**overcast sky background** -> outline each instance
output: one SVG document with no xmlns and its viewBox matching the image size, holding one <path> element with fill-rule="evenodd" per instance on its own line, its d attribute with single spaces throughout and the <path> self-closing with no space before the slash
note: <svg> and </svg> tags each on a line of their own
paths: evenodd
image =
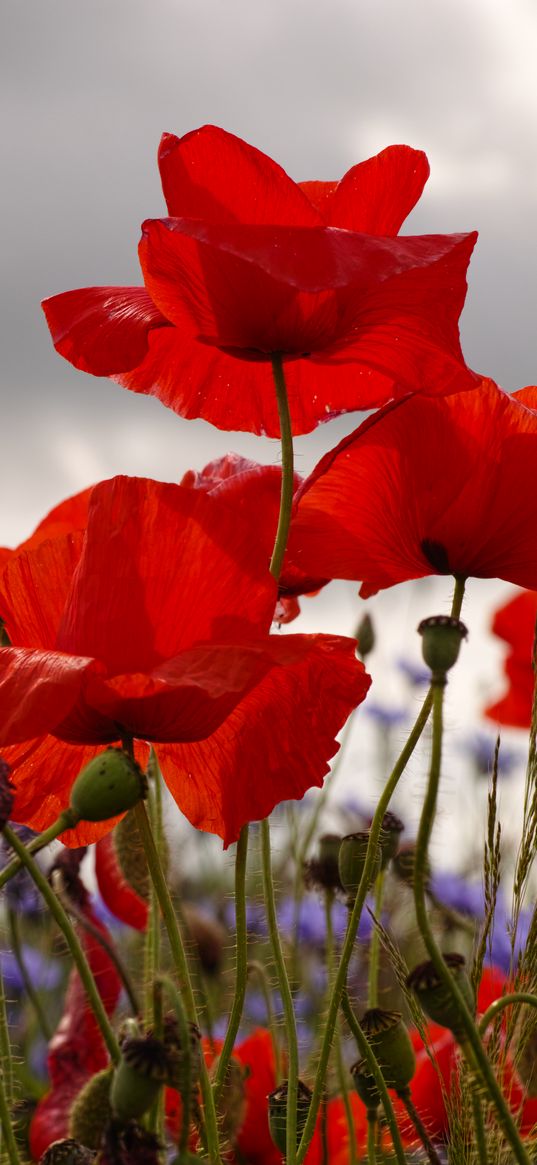
<svg viewBox="0 0 537 1165">
<path fill-rule="evenodd" d="M 270 463 L 278 459 L 277 443 L 247 435 L 220 433 L 203 422 L 185 422 L 156 402 L 76 371 L 54 352 L 39 305 L 42 297 L 78 286 L 140 282 L 136 251 L 141 220 L 165 213 L 156 164 L 157 144 L 164 129 L 180 135 L 208 121 L 227 128 L 272 155 L 297 179 L 340 177 L 352 164 L 395 142 L 425 149 L 433 171 L 420 204 L 404 229 L 408 233 L 480 230 L 462 324 L 463 345 L 468 363 L 511 390 L 537 380 L 536 312 L 537 302 L 537 6 L 528 0 L 2 0 L 0 37 L 3 134 L 2 223 L 2 430 L 0 544 L 13 545 L 61 498 L 99 479 L 124 471 L 172 480 L 231 448 Z M 330 423 L 297 442 L 298 468 L 305 471 L 360 420 L 356 415 Z M 348 630 L 357 610 L 352 587 L 337 591 L 337 619 L 327 599 L 305 619 L 304 628 Z M 492 583 L 475 592 L 472 611 L 478 627 L 485 626 L 491 601 L 509 590 Z M 474 663 L 480 692 L 499 688 L 488 672 L 500 655 L 489 647 Z M 390 597 L 379 610 L 397 640 L 402 601 L 413 611 L 415 588 L 395 606 Z M 427 593 L 447 605 L 446 583 L 434 583 Z"/>
</svg>

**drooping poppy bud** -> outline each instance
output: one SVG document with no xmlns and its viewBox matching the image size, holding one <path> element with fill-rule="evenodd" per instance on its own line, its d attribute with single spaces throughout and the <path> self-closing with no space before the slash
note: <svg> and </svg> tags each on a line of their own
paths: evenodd
<svg viewBox="0 0 537 1165">
<path fill-rule="evenodd" d="M 440 977 L 434 965 L 430 960 L 415 967 L 407 978 L 407 986 L 414 992 L 426 1014 L 429 1018 L 452 1031 L 459 1040 L 464 1032 L 459 1004 Z M 473 989 L 467 973 L 465 960 L 463 956 L 455 952 L 443 954 L 443 959 L 458 987 L 472 1015 L 475 1013 L 475 999 Z"/>
<path fill-rule="evenodd" d="M 379 837 L 379 843 L 381 850 L 381 869 L 384 870 L 395 857 L 399 850 L 399 843 L 400 835 L 404 830 L 404 824 L 393 812 L 389 811 L 383 816 L 381 830 Z"/>
<path fill-rule="evenodd" d="M 441 615 L 427 618 L 421 621 L 418 627 L 418 632 L 422 637 L 422 651 L 424 662 L 430 667 L 433 674 L 433 679 L 440 680 L 444 679 L 447 672 L 453 667 L 457 660 L 462 640 L 468 637 L 468 631 L 464 623 L 457 619 L 450 616 Z"/>
<path fill-rule="evenodd" d="M 355 633 L 358 645 L 358 652 L 363 661 L 367 657 L 374 648 L 376 639 L 373 622 L 369 614 L 365 613 L 359 623 Z"/>
<path fill-rule="evenodd" d="M 339 874 L 342 885 L 348 894 L 350 903 L 354 901 L 364 870 L 370 835 L 368 831 L 362 831 L 345 836 L 342 840 L 339 852 Z M 381 849 L 379 844 L 377 843 L 369 885 L 373 884 L 379 872 L 381 864 Z"/>
<path fill-rule="evenodd" d="M 130 1036 L 124 1039 L 121 1048 L 122 1058 L 114 1073 L 110 1097 L 113 1116 L 125 1122 L 140 1118 L 150 1108 L 164 1083 L 168 1081 L 168 1057 L 163 1042 L 148 1034 L 144 1036 Z"/>
<path fill-rule="evenodd" d="M 115 747 L 110 747 L 93 759 L 80 773 L 71 790 L 70 806 L 81 820 L 97 822 L 107 820 L 130 809 L 147 795 L 147 784 L 145 776 L 137 763 L 122 749 Z"/>
<path fill-rule="evenodd" d="M 181 1092 L 183 1082 L 182 1077 L 184 1062 L 184 1054 L 176 1014 L 171 1012 L 164 1015 L 162 1041 L 166 1059 L 166 1076 L 163 1082 Z M 187 1025 L 189 1040 L 189 1072 L 191 1085 L 194 1089 L 200 1077 L 201 1067 L 201 1031 L 192 1021 L 187 1021 Z M 153 1036 L 151 1029 L 147 1035 Z"/>
<path fill-rule="evenodd" d="M 415 1053 L 406 1027 L 402 1020 L 402 1013 L 376 1008 L 367 1010 L 360 1022 L 361 1027 L 379 1064 L 387 1086 L 399 1091 L 407 1087 L 415 1072 Z"/>
<path fill-rule="evenodd" d="M 365 1059 L 360 1059 L 350 1067 L 350 1071 L 356 1091 L 369 1112 L 376 1112 L 381 1102 L 380 1094 L 375 1080 L 371 1072 Z"/>
<path fill-rule="evenodd" d="M 269 1108 L 269 1125 L 272 1139 L 277 1148 L 285 1155 L 286 1151 L 288 1096 L 288 1082 L 284 1081 L 276 1090 L 271 1093 L 268 1098 Z M 299 1079 L 298 1084 L 296 1129 L 297 1135 L 297 1147 L 299 1145 L 306 1122 L 311 1102 L 312 1095 L 311 1090 Z"/>
<path fill-rule="evenodd" d="M 97 1150 L 100 1146 L 104 1129 L 112 1114 L 110 1095 L 112 1080 L 112 1069 L 108 1067 L 91 1076 L 78 1095 L 71 1109 L 69 1119 L 69 1134 L 74 1141 L 79 1142 L 90 1149 Z"/>
<path fill-rule="evenodd" d="M 128 884 L 145 903 L 149 902 L 150 896 L 150 878 L 142 838 L 136 822 L 132 812 L 128 812 L 116 826 L 113 834 L 116 854 L 122 874 Z"/>
<path fill-rule="evenodd" d="M 245 1082 L 249 1074 L 248 1068 L 232 1055 L 227 1063 L 223 1083 L 219 1095 L 217 1105 L 217 1113 L 220 1127 L 225 1138 L 233 1148 L 236 1143 L 237 1137 L 244 1122 L 247 1109 L 247 1099 Z M 217 1073 L 220 1059 L 218 1056 L 211 1067 L 211 1074 L 214 1080 Z"/>
<path fill-rule="evenodd" d="M 40 1158 L 38 1165 L 91 1165 L 95 1160 L 95 1152 L 71 1138 L 66 1138 L 52 1143 Z"/>
<path fill-rule="evenodd" d="M 333 834 L 325 834 L 319 840 L 318 854 L 304 864 L 304 879 L 307 887 L 334 891 L 343 889 L 339 873 L 339 854 L 341 843 L 341 836 Z"/>
</svg>

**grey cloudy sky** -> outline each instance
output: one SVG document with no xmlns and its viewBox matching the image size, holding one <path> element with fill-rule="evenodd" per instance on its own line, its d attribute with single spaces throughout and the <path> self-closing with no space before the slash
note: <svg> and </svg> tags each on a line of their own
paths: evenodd
<svg viewBox="0 0 537 1165">
<path fill-rule="evenodd" d="M 3 207 L 2 408 L 3 437 L 0 544 L 17 542 L 58 499 L 99 478 L 126 471 L 171 479 L 231 447 L 270 462 L 279 456 L 275 443 L 242 435 L 221 434 L 202 422 L 183 422 L 157 402 L 76 372 L 54 353 L 39 307 L 41 297 L 77 286 L 139 282 L 136 249 L 141 221 L 164 210 L 154 155 L 164 129 L 181 134 L 205 122 L 214 122 L 244 137 L 279 160 L 295 178 L 338 178 L 351 164 L 396 141 L 426 149 L 433 172 L 421 204 L 405 228 L 413 233 L 479 229 L 482 234 L 473 262 L 462 333 L 468 362 L 511 389 L 536 379 L 535 308 L 537 301 L 537 94 L 534 71 L 537 48 L 537 11 L 533 0 L 225 0 L 3 0 L 1 33 L 4 176 L 0 192 Z M 298 443 L 299 466 L 305 469 L 357 423 L 357 416 L 326 425 Z"/>
</svg>

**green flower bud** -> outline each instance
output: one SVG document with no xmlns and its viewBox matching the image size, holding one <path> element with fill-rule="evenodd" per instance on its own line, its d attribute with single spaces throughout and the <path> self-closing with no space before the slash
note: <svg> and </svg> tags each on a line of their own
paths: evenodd
<svg viewBox="0 0 537 1165">
<path fill-rule="evenodd" d="M 414 992 L 424 1011 L 430 1019 L 451 1030 L 456 1037 L 460 1039 L 465 1034 L 459 1005 L 438 974 L 432 962 L 428 960 L 414 968 L 407 978 L 407 986 Z M 443 954 L 443 959 L 453 978 L 456 982 L 472 1015 L 475 1015 L 475 996 L 466 970 L 464 957 L 456 953 Z"/>
<path fill-rule="evenodd" d="M 286 1155 L 286 1141 L 288 1098 L 288 1082 L 284 1081 L 278 1088 L 269 1095 L 268 1099 L 269 1109 L 269 1127 L 273 1142 L 282 1154 Z M 299 1079 L 298 1085 L 296 1130 L 297 1134 L 296 1144 L 299 1145 L 306 1122 L 311 1102 L 312 1095 L 311 1090 Z"/>
<path fill-rule="evenodd" d="M 131 808 L 147 795 L 147 782 L 138 764 L 120 748 L 110 747 L 96 757 L 81 771 L 72 788 L 70 806 L 81 820 L 97 822 L 107 820 Z"/>
<path fill-rule="evenodd" d="M 375 1080 L 371 1072 L 365 1059 L 361 1059 L 351 1066 L 350 1071 L 353 1081 L 355 1089 L 368 1111 L 376 1111 L 381 1102 L 380 1094 Z"/>
<path fill-rule="evenodd" d="M 374 1008 L 367 1011 L 359 1023 L 378 1062 L 387 1086 L 399 1091 L 407 1087 L 415 1073 L 415 1053 L 407 1029 L 402 1020 L 401 1013 Z"/>
<path fill-rule="evenodd" d="M 78 1142 L 71 1138 L 65 1138 L 52 1143 L 40 1158 L 38 1165 L 91 1165 L 95 1160 L 95 1152 L 85 1147 Z"/>
<path fill-rule="evenodd" d="M 433 679 L 442 680 L 457 660 L 462 640 L 467 637 L 468 633 L 466 626 L 458 619 L 443 615 L 430 617 L 421 621 L 418 627 L 418 632 L 422 637 L 422 652 L 425 663 L 430 667 L 433 674 Z"/>
<path fill-rule="evenodd" d="M 112 1080 L 112 1068 L 106 1068 L 91 1077 L 78 1095 L 70 1111 L 69 1118 L 69 1136 L 89 1149 L 99 1150 L 104 1130 L 112 1114 L 110 1102 L 110 1092 Z"/>
<path fill-rule="evenodd" d="M 140 1037 L 129 1037 L 124 1040 L 121 1048 L 122 1058 L 114 1073 L 110 1098 L 114 1117 L 125 1122 L 138 1119 L 150 1108 L 168 1077 L 169 1068 L 167 1054 L 163 1043 L 151 1035 Z"/>
<path fill-rule="evenodd" d="M 142 838 L 132 811 L 129 811 L 118 823 L 114 830 L 114 844 L 119 865 L 125 880 L 144 902 L 150 902 L 150 878 Z"/>
<path fill-rule="evenodd" d="M 379 843 L 381 850 L 381 870 L 386 869 L 388 865 L 395 857 L 398 852 L 400 835 L 404 831 L 404 826 L 401 820 L 393 812 L 389 811 L 383 817 L 379 839 Z"/>
<path fill-rule="evenodd" d="M 364 870 L 370 835 L 368 831 L 347 835 L 342 839 L 339 854 L 339 874 L 342 885 L 349 895 L 349 904 L 354 901 Z M 373 884 L 379 872 L 381 864 L 381 846 L 377 844 L 369 885 Z"/>
<path fill-rule="evenodd" d="M 374 648 L 376 638 L 373 623 L 370 615 L 365 613 L 359 623 L 355 633 L 358 645 L 358 652 L 362 659 L 366 658 Z"/>
</svg>

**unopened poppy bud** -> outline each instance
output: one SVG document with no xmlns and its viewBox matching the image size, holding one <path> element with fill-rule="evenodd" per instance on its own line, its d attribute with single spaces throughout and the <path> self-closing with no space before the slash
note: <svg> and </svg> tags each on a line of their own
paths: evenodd
<svg viewBox="0 0 537 1165">
<path fill-rule="evenodd" d="M 249 1069 L 235 1057 L 231 1056 L 227 1064 L 223 1082 L 218 1099 L 217 1112 L 220 1127 L 225 1137 L 233 1147 L 236 1142 L 237 1136 L 244 1123 L 247 1107 L 246 1087 L 245 1082 L 249 1074 Z M 214 1062 L 211 1069 L 211 1074 L 214 1079 L 218 1070 L 219 1062 L 219 1056 Z"/>
<path fill-rule="evenodd" d="M 366 658 L 374 648 L 376 639 L 372 620 L 369 614 L 365 613 L 356 628 L 356 637 L 358 645 L 358 652 L 362 659 Z"/>
<path fill-rule="evenodd" d="M 162 1040 L 166 1059 L 166 1075 L 163 1082 L 179 1091 L 183 1089 L 183 1079 L 184 1057 L 179 1027 L 175 1013 L 169 1013 L 164 1016 Z M 189 1041 L 189 1071 L 190 1085 L 194 1091 L 199 1078 L 201 1070 L 201 1031 L 192 1021 L 187 1021 L 187 1025 Z M 153 1037 L 153 1031 L 147 1033 Z"/>
<path fill-rule="evenodd" d="M 304 877 L 307 888 L 312 888 L 330 890 L 341 890 L 342 886 L 339 874 L 339 852 L 341 844 L 341 836 L 333 834 L 325 834 L 319 840 L 318 854 L 304 864 Z"/>
<path fill-rule="evenodd" d="M 5 759 L 0 757 L 0 830 L 1 832 L 10 819 L 15 798 L 15 787 L 10 778 L 11 769 L 8 763 Z"/>
<path fill-rule="evenodd" d="M 91 1165 L 95 1160 L 95 1152 L 87 1148 L 72 1138 L 65 1138 L 52 1143 L 39 1159 L 38 1165 Z"/>
<path fill-rule="evenodd" d="M 149 902 L 150 896 L 150 876 L 142 838 L 136 822 L 134 813 L 130 810 L 117 824 L 114 831 L 114 844 L 119 865 L 124 878 L 128 884 L 144 902 Z"/>
<path fill-rule="evenodd" d="M 273 1142 L 282 1154 L 286 1155 L 287 1131 L 288 1092 L 288 1081 L 283 1081 L 281 1085 L 268 1096 L 269 1116 L 269 1127 Z M 312 1095 L 311 1090 L 299 1079 L 298 1084 L 296 1123 L 296 1144 L 299 1145 L 309 1112 Z"/>
<path fill-rule="evenodd" d="M 115 747 L 110 747 L 96 757 L 81 771 L 72 788 L 70 806 L 81 820 L 90 821 L 103 821 L 123 813 L 145 798 L 147 791 L 146 779 L 138 764 L 122 749 Z"/>
<path fill-rule="evenodd" d="M 378 1062 L 387 1086 L 398 1091 L 406 1088 L 414 1075 L 415 1069 L 415 1053 L 406 1027 L 399 1012 L 375 1008 L 367 1010 L 359 1023 Z"/>
<path fill-rule="evenodd" d="M 141 1037 L 127 1037 L 123 1042 L 121 1048 L 121 1060 L 114 1073 L 110 1097 L 113 1115 L 122 1121 L 137 1120 L 150 1108 L 168 1077 L 168 1058 L 163 1042 L 149 1034 Z"/>
<path fill-rule="evenodd" d="M 91 1077 L 78 1095 L 70 1111 L 68 1132 L 70 1137 L 90 1149 L 98 1150 L 104 1130 L 111 1117 L 110 1092 L 112 1081 L 112 1069 L 106 1068 Z"/>
<path fill-rule="evenodd" d="M 342 839 L 339 854 L 339 874 L 342 886 L 347 891 L 351 904 L 355 897 L 364 871 L 370 835 L 368 831 L 347 835 Z M 379 872 L 381 864 L 381 849 L 379 843 L 376 844 L 373 865 L 370 878 L 369 885 L 373 884 Z"/>
<path fill-rule="evenodd" d="M 456 1037 L 460 1038 L 464 1032 L 461 1016 L 460 1006 L 440 977 L 432 961 L 427 961 L 414 968 L 407 978 L 407 985 L 415 994 L 427 1016 L 434 1021 L 451 1030 Z M 471 1014 L 475 1014 L 475 997 L 466 969 L 464 957 L 457 953 L 448 953 L 443 955 L 443 959 L 458 987 Z"/>
<path fill-rule="evenodd" d="M 380 1094 L 375 1079 L 371 1072 L 365 1059 L 360 1059 L 350 1067 L 350 1071 L 356 1092 L 368 1110 L 376 1112 L 380 1104 L 381 1100 Z"/>
<path fill-rule="evenodd" d="M 441 615 L 430 617 L 421 621 L 418 627 L 418 632 L 422 637 L 422 651 L 424 662 L 430 667 L 434 678 L 441 680 L 457 661 L 462 640 L 468 636 L 467 626 L 459 620 L 450 616 Z"/>
<path fill-rule="evenodd" d="M 384 816 L 382 820 L 381 831 L 379 835 L 379 843 L 381 850 L 381 869 L 384 870 L 395 857 L 399 849 L 399 844 L 400 836 L 404 829 L 404 823 L 393 813 L 389 810 Z"/>
</svg>

